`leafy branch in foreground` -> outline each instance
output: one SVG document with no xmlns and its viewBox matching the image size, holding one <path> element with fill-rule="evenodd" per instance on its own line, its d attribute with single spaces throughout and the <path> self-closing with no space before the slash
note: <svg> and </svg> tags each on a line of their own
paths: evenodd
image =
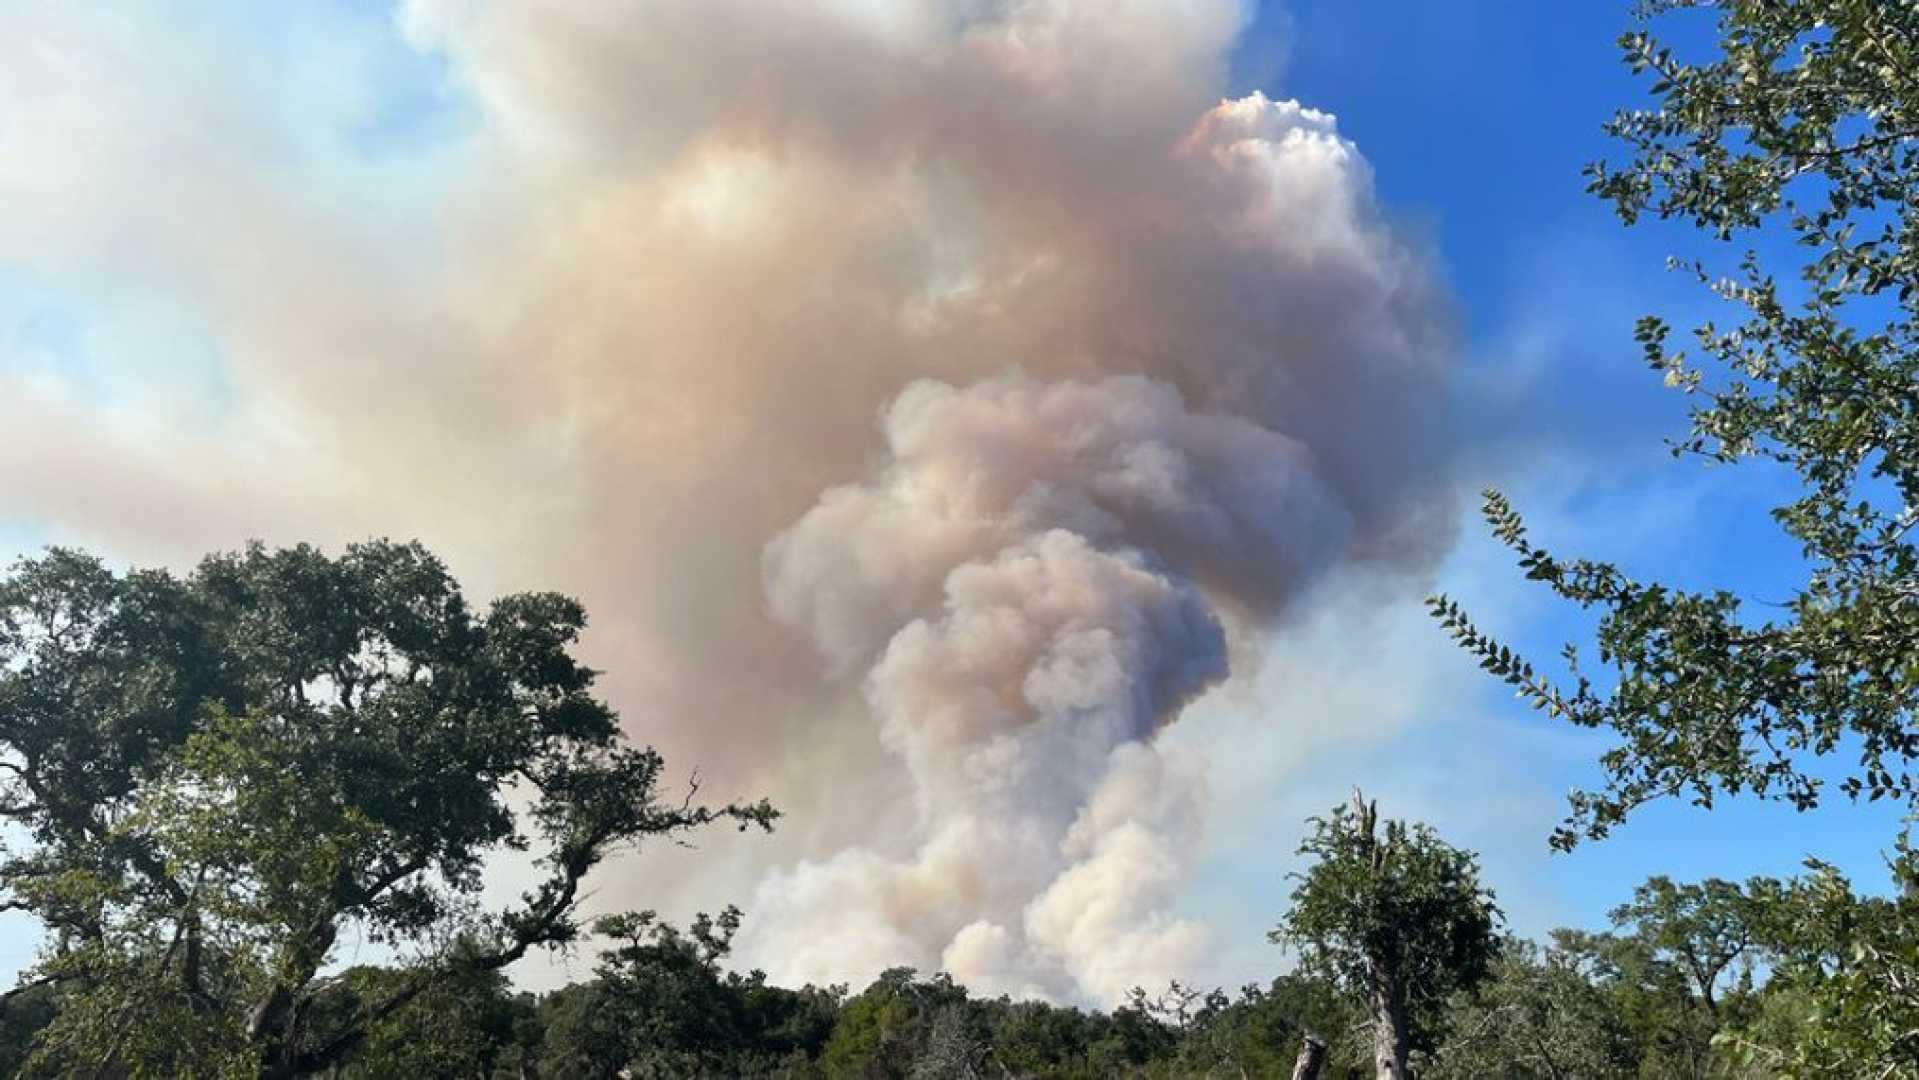
<svg viewBox="0 0 1919 1080">
<path fill-rule="evenodd" d="M 1750 792 L 1810 809 L 1833 783 L 1852 799 L 1898 798 L 1919 809 L 1919 727 L 1913 722 L 1919 680 L 1919 400 L 1919 44 L 1919 4 L 1911 0 L 1722 0 L 1658 0 L 1640 5 L 1641 27 L 1620 40 L 1629 67 L 1650 77 L 1656 108 L 1621 111 L 1607 128 L 1630 152 L 1624 165 L 1594 164 L 1589 187 L 1630 224 L 1646 214 L 1689 222 L 1716 240 L 1787 238 L 1803 253 L 1779 273 L 1767 269 L 1779 256 L 1746 250 L 1733 277 L 1715 278 L 1701 262 L 1680 264 L 1739 314 L 1730 328 L 1708 323 L 1692 332 L 1700 362 L 1669 346 L 1670 326 L 1649 316 L 1636 331 L 1647 363 L 1698 403 L 1674 454 L 1728 464 L 1759 458 L 1794 476 L 1799 493 L 1771 514 L 1805 556 L 1805 575 L 1772 618 L 1756 618 L 1730 590 L 1695 591 L 1632 579 L 1611 563 L 1563 559 L 1531 544 L 1513 506 L 1488 492 L 1484 515 L 1528 575 L 1572 603 L 1599 613 L 1593 651 L 1611 673 L 1602 685 L 1581 674 L 1576 650 L 1567 648 L 1569 686 L 1541 676 L 1526 659 L 1481 632 L 1451 597 L 1430 600 L 1434 615 L 1482 665 L 1547 714 L 1615 732 L 1620 742 L 1603 755 L 1604 789 L 1576 794 L 1557 847 L 1604 834 L 1647 800 L 1682 793 L 1707 806 L 1720 794 Z M 1716 19 L 1717 55 L 1689 63 L 1651 30 L 1683 9 Z M 1814 760 L 1856 754 L 1854 769 Z"/>
</svg>

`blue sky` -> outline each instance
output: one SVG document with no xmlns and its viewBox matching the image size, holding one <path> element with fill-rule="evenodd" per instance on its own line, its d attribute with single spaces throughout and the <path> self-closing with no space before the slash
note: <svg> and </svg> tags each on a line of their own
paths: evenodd
<svg viewBox="0 0 1919 1080">
<path fill-rule="evenodd" d="M 123 116 L 50 143 L 90 175 L 100 160 L 149 168 L 158 218 L 143 218 L 86 184 L 56 201 L 61 254 L 41 254 L 32 228 L 0 229 L 0 378 L 43 394 L 50 431 L 98 423 L 85 455 L 51 456 L 0 477 L 0 551 L 22 552 L 49 541 L 89 543 L 125 560 L 179 562 L 205 547 L 263 534 L 272 540 L 418 534 L 480 568 L 478 586 L 519 582 L 536 568 L 603 606 L 568 543 L 624 560 L 626 516 L 579 542 L 565 515 L 624 488 L 549 494 L 543 469 L 580 449 L 586 418 L 523 434 L 472 383 L 521 377 L 510 353 L 422 374 L 401 365 L 467 319 L 489 334 L 523 302 L 446 255 L 457 238 L 492 235 L 493 182 L 539 192 L 532 219 L 605 224 L 555 195 L 553 175 L 466 176 L 502 136 L 485 128 L 499 86 L 471 82 L 425 30 L 403 36 L 385 2 L 298 7 L 296 34 L 250 5 L 197 5 L 194 17 L 123 26 L 137 56 L 186 102 L 150 147 Z M 1546 544 L 1689 585 L 1724 584 L 1758 600 L 1784 593 L 1798 566 L 1765 513 L 1789 488 L 1757 468 L 1711 471 L 1669 458 L 1659 440 L 1683 430 L 1686 403 L 1643 367 L 1630 331 L 1637 315 L 1659 311 L 1681 325 L 1709 310 L 1698 290 L 1661 265 L 1695 243 L 1685 230 L 1655 223 L 1628 230 L 1583 190 L 1582 165 L 1609 152 L 1599 124 L 1639 92 L 1616 55 L 1628 4 L 1295 0 L 1261 10 L 1233 53 L 1232 94 L 1260 91 L 1332 113 L 1365 157 L 1388 218 L 1436 259 L 1452 301 L 1460 358 L 1451 396 L 1462 490 L 1507 489 Z M 1565 730 L 1522 708 L 1450 647 L 1408 593 L 1386 608 L 1309 615 L 1275 645 L 1269 675 L 1277 721 L 1233 701 L 1211 701 L 1173 734 L 1217 755 L 1213 838 L 1184 909 L 1256 940 L 1278 903 L 1302 819 L 1361 783 L 1392 813 L 1423 817 L 1483 855 L 1518 929 L 1534 934 L 1560 922 L 1594 926 L 1644 878 L 1791 874 L 1808 853 L 1835 861 L 1874 888 L 1897 813 L 1835 804 L 1814 814 L 1738 799 L 1707 813 L 1674 803 L 1648 807 L 1609 840 L 1554 857 L 1544 850 L 1569 788 L 1592 784 L 1604 736 Z M 1583 625 L 1523 583 L 1471 514 L 1434 580 L 1525 652 L 1550 656 Z M 258 242 L 286 257 L 268 273 L 204 274 L 199 245 L 227 212 L 285 228 Z M 329 435 L 411 426 L 427 433 L 336 462 L 314 451 Z M 451 269 L 457 285 L 416 304 L 364 304 L 353 290 L 399 292 Z M 590 327 L 616 301 L 568 278 Z M 317 330 L 289 340 L 277 322 L 311 299 Z M 432 426 L 438 413 L 469 408 L 478 436 Z M 0 968 L 23 961 L 32 941 L 25 930 L 0 943 Z M 257 350 L 294 340 L 274 372 L 255 371 Z M 258 176 L 222 189 L 229 151 Z M 526 397 L 581 370 L 558 368 L 520 386 Z M 1272 968 L 1256 949 L 1217 981 Z M 463 181 L 482 193 L 449 211 L 443 192 Z M 1327 732 L 1301 738 L 1299 716 L 1324 709 Z M 251 238 L 229 250 L 210 246 L 215 264 L 252 254 Z M 156 466 L 147 439 L 174 447 L 172 471 Z M 694 607 L 670 592 L 660 605 L 691 621 Z M 559 333 L 542 341 L 564 356 L 581 342 Z M 726 747 L 689 734 L 688 745 L 724 759 Z M 1261 747 L 1235 771 L 1233 740 Z M 571 92 L 563 76 L 540 68 L 557 97 Z M 721 878 L 744 889 L 757 865 Z M 510 252 L 542 267 L 540 246 Z M 501 108 L 502 128 L 532 116 Z"/>
</svg>

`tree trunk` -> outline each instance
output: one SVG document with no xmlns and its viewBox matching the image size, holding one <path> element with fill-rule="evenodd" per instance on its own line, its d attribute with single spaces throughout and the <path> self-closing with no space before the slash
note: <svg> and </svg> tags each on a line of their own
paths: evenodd
<svg viewBox="0 0 1919 1080">
<path fill-rule="evenodd" d="M 1308 1032 L 1303 1038 L 1301 1048 L 1293 1069 L 1291 1080 L 1317 1080 L 1323 1067 L 1327 1053 L 1326 1043 L 1314 1034 Z"/>
<path fill-rule="evenodd" d="M 1373 1027 L 1376 1080 L 1408 1080 L 1409 1023 L 1406 1013 L 1400 959 L 1392 949 L 1386 949 L 1368 956 L 1369 1006 Z M 1357 838 L 1376 878 L 1382 873 L 1388 851 L 1378 843 L 1376 804 L 1367 801 L 1360 790 L 1355 787 L 1351 801 Z M 1389 845 L 1393 833 L 1389 825 Z"/>
<path fill-rule="evenodd" d="M 1395 984 L 1390 980 L 1381 980 L 1376 986 L 1372 1002 L 1375 1068 L 1377 1080 L 1409 1080 L 1408 1055 L 1409 1032 L 1404 1006 Z"/>
</svg>

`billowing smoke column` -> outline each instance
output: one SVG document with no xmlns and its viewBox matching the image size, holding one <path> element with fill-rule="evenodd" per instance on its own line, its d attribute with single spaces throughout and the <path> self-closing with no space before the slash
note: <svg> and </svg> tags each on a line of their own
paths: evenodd
<svg viewBox="0 0 1919 1080">
<path fill-rule="evenodd" d="M 595 618 L 587 648 L 636 736 L 704 776 L 708 796 L 768 796 L 790 814 L 775 837 L 608 864 L 596 889 L 605 907 L 749 907 L 740 958 L 780 978 L 861 982 L 890 964 L 945 967 L 985 988 L 1097 998 L 1187 972 L 1206 942 L 1176 916 L 1187 874 L 1206 849 L 1204 757 L 1172 755 L 1160 735 L 1196 697 L 1256 661 L 1317 580 L 1423 572 L 1448 539 L 1447 332 L 1424 261 L 1380 218 L 1366 163 L 1327 114 L 1257 94 L 1221 101 L 1250 0 L 441 0 L 299 6 L 297 34 L 232 9 L 102 3 L 17 5 L 0 40 L 0 264 L 85 310 L 47 319 L 0 281 L 0 491 L 51 539 L 176 564 L 254 536 L 280 543 L 416 535 L 447 557 L 475 593 L 549 587 L 581 596 Z M 41 356 L 45 327 L 77 324 L 79 359 Z"/>
<path fill-rule="evenodd" d="M 1168 370 L 1211 391 L 1211 407 L 1193 408 L 1172 384 L 1143 374 L 1045 380 L 1016 371 L 964 385 L 927 380 L 910 385 L 883 412 L 886 457 L 870 481 L 836 488 L 765 550 L 766 589 L 775 616 L 810 633 L 836 672 L 857 674 L 885 746 L 910 772 L 919 846 L 892 858 L 858 847 L 773 877 L 759 890 L 760 948 L 790 976 L 828 979 L 900 961 L 940 968 L 977 987 L 1025 995 L 1115 1000 L 1128 989 L 1191 970 L 1206 945 L 1202 929 L 1171 912 L 1202 835 L 1203 771 L 1155 747 L 1154 734 L 1229 673 L 1228 622 L 1255 639 L 1297 593 L 1342 559 L 1387 545 L 1367 534 L 1370 491 L 1323 467 L 1314 435 L 1336 453 L 1353 434 L 1302 422 L 1303 438 L 1284 429 L 1309 402 L 1287 399 L 1303 373 L 1353 364 L 1364 378 L 1366 355 L 1296 356 L 1297 339 L 1198 342 L 1210 351 L 1169 357 Z M 1243 183 L 1248 202 L 1238 231 L 1213 233 L 1216 243 L 1307 266 L 1324 236 L 1365 236 L 1354 210 L 1288 187 L 1349 155 L 1324 117 L 1255 96 L 1209 113 L 1178 153 Z M 1304 204 L 1315 217 L 1273 212 Z"/>
<path fill-rule="evenodd" d="M 777 615 L 809 630 L 838 667 L 859 668 L 885 744 L 910 770 L 924 843 L 912 858 L 893 862 L 858 850 L 773 881 L 759 903 L 789 965 L 841 971 L 854 955 L 929 959 L 975 986 L 1056 997 L 1083 989 L 1105 998 L 1194 961 L 1201 931 L 1166 912 L 1199 838 L 1197 775 L 1151 748 L 1154 731 L 1227 673 L 1227 633 L 1207 597 L 1207 583 L 1266 581 L 1247 604 L 1309 580 L 1341 554 L 1351 518 L 1324 484 L 1305 445 L 1239 417 L 1192 412 L 1172 387 L 1141 376 L 1043 383 L 1015 373 L 961 388 L 925 381 L 907 388 L 884 415 L 888 463 L 871 483 L 835 489 L 767 550 L 768 589 Z"/>
</svg>

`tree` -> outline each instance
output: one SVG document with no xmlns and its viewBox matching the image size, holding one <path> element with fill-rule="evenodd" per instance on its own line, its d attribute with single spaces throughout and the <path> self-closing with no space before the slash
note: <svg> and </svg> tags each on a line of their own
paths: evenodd
<svg viewBox="0 0 1919 1080">
<path fill-rule="evenodd" d="M 1636 888 L 1631 900 L 1611 911 L 1612 934 L 1561 933 L 1560 944 L 1567 953 L 1582 957 L 1607 989 L 1633 1035 L 1642 1066 L 1667 1075 L 1702 1078 L 1720 1075 L 1727 1056 L 1718 1050 L 1722 1037 L 1749 1024 L 1761 1006 L 1754 979 L 1757 967 L 1768 955 L 1772 907 L 1786 886 L 1774 878 L 1755 877 L 1743 885 L 1713 878 L 1696 883 L 1676 883 L 1664 876 L 1654 876 Z"/>
<path fill-rule="evenodd" d="M 1000 1074 L 1022 1077 L 1044 1077 L 1053 1080 L 1094 1080 L 1115 1070 L 1103 1072 L 1093 1061 L 1098 1055 L 1104 1064 L 1114 1064 L 1113 1056 L 1102 1051 L 1111 1026 L 1110 1018 L 1040 1001 L 1013 1002 L 1004 998 L 984 1004 L 991 1030 L 992 1061 Z"/>
<path fill-rule="evenodd" d="M 1453 1003 L 1448 1035 L 1419 1075 L 1434 1080 L 1500 1077 L 1512 1080 L 1629 1080 L 1640 1075 L 1640 1057 L 1623 1010 L 1577 951 L 1559 947 L 1543 949 L 1523 940 L 1507 939 L 1486 982 L 1474 993 L 1462 995 Z"/>
<path fill-rule="evenodd" d="M 1317 1080 L 1323 1070 L 1327 1051 L 1327 1044 L 1315 1034 L 1308 1034 L 1302 1037 L 1300 1050 L 1291 1073 L 1291 1080 Z"/>
<path fill-rule="evenodd" d="M 541 1040 L 536 1059 L 538 1075 L 593 1080 L 615 1080 L 625 1068 L 632 1053 L 625 1019 L 613 1005 L 607 988 L 598 981 L 571 984 L 547 996 L 540 1002 Z"/>
<path fill-rule="evenodd" d="M 1166 1016 L 1163 1004 L 1171 994 L 1154 1003 L 1156 1016 L 1179 1033 L 1175 1075 L 1274 1076 L 1287 1074 L 1301 1059 L 1305 1044 L 1317 1044 L 1317 1051 L 1307 1059 L 1325 1075 L 1342 1074 L 1351 1057 L 1350 1037 L 1333 1044 L 1334 1037 L 1351 1035 L 1358 1026 L 1351 1005 L 1323 980 L 1293 974 L 1279 977 L 1266 987 L 1247 985 L 1233 998 L 1217 990 L 1184 1003 L 1184 1018 Z"/>
<path fill-rule="evenodd" d="M 211 556 L 185 579 L 154 570 L 115 573 L 90 556 L 58 550 L 18 563 L 0 583 L 0 815 L 29 842 L 0 858 L 4 903 L 41 919 L 48 942 L 29 978 L 57 987 L 60 1013 L 41 1035 L 31 1068 L 63 1073 L 124 1070 L 174 1074 L 294 1077 L 342 1065 L 374 1031 L 439 988 L 496 972 L 533 950 L 574 941 L 582 880 L 608 855 L 649 838 L 673 838 L 721 818 L 769 828 L 776 814 L 764 803 L 713 808 L 660 798 L 661 758 L 625 742 L 615 713 L 591 693 L 595 675 L 571 656 L 586 617 L 578 602 L 553 594 L 510 595 L 475 613 L 441 563 L 417 544 L 355 544 L 336 560 L 306 546 Z M 388 944 L 415 956 L 402 973 L 375 986 L 322 974 L 345 933 Z M 539 877 L 518 903 L 487 912 L 478 903 L 484 859 L 502 849 L 532 852 Z"/>
<path fill-rule="evenodd" d="M 1902 839 L 1890 864 L 1897 892 L 1893 898 L 1861 897 L 1835 867 L 1812 859 L 1807 873 L 1760 899 L 1760 920 L 1773 973 L 1766 990 L 1795 1006 L 1785 1022 L 1737 1041 L 1755 1057 L 1789 1075 L 1919 1077 L 1919 855 Z"/>
<path fill-rule="evenodd" d="M 1859 762 L 1837 780 L 1849 797 L 1898 797 L 1919 808 L 1919 729 L 1912 710 L 1919 691 L 1919 557 L 1912 531 L 1919 518 L 1919 143 L 1919 4 L 1909 0 L 1644 0 L 1637 29 L 1620 40 L 1630 67 L 1650 78 L 1655 108 L 1621 111 L 1607 128 L 1629 152 L 1624 164 L 1591 166 L 1589 186 L 1629 224 L 1648 214 L 1688 222 L 1718 241 L 1750 244 L 1730 278 L 1698 261 L 1679 263 L 1735 311 L 1733 325 L 1702 324 L 1692 334 L 1702 363 L 1669 346 L 1670 326 L 1649 316 L 1637 328 L 1647 362 L 1698 403 L 1674 452 L 1726 465 L 1758 458 L 1792 474 L 1799 493 L 1772 516 L 1805 553 L 1805 575 L 1782 606 L 1757 616 L 1731 590 L 1693 591 L 1634 579 L 1609 562 L 1565 559 L 1535 544 L 1508 500 L 1488 492 L 1485 516 L 1531 578 L 1597 615 L 1596 653 L 1609 678 L 1587 677 L 1570 646 L 1565 677 L 1549 677 L 1475 627 L 1454 600 L 1435 596 L 1430 605 L 1461 643 L 1541 710 L 1583 726 L 1611 728 L 1620 742 L 1603 756 L 1604 790 L 1577 794 L 1556 845 L 1603 835 L 1648 799 L 1685 793 L 1708 807 L 1717 794 L 1749 792 L 1809 809 L 1827 793 L 1813 759 L 1840 753 Z M 1696 7 L 1716 18 L 1717 53 L 1689 62 L 1652 31 Z M 1773 253 L 1789 240 L 1802 258 Z"/>
<path fill-rule="evenodd" d="M 1298 880 L 1291 907 L 1269 937 L 1297 948 L 1306 971 L 1325 977 L 1365 1003 L 1373 1023 L 1375 1073 L 1384 1080 L 1404 1080 L 1410 1053 L 1429 1051 L 1443 1031 L 1447 998 L 1481 983 L 1498 951 L 1495 929 L 1501 917 L 1490 891 L 1481 886 L 1474 854 L 1446 845 L 1428 826 L 1388 820 L 1381 836 L 1375 807 L 1356 792 L 1350 806 L 1335 807 L 1328 817 L 1311 819 L 1312 831 L 1299 850 L 1317 860 Z"/>
<path fill-rule="evenodd" d="M 943 972 L 921 982 L 910 967 L 885 970 L 868 988 L 843 1006 L 820 1061 L 826 1076 L 833 1078 L 909 1078 L 935 1035 L 943 1027 L 943 1051 L 952 1052 L 954 1041 L 964 1033 L 952 1031 L 954 1020 L 941 1018 L 968 1007 L 968 992 Z"/>
<path fill-rule="evenodd" d="M 534 1008 L 531 995 L 513 993 L 504 974 L 494 970 L 439 984 L 372 1028 L 351 1060 L 329 1074 L 343 1080 L 378 1080 L 383 1077 L 438 1078 L 491 1077 L 515 1055 Z M 315 1006 L 334 1014 L 317 1025 L 333 1029 L 361 1007 L 402 987 L 411 974 L 400 968 L 356 967 L 340 974 L 337 993 L 327 995 Z"/>
<path fill-rule="evenodd" d="M 19 1076 L 27 1063 L 39 1032 L 51 1023 L 56 1011 L 56 1005 L 52 985 L 41 983 L 0 998 L 0 1075 Z"/>
<path fill-rule="evenodd" d="M 791 1063 L 809 1063 L 820 1056 L 833 1029 L 842 993 L 838 989 L 784 989 L 767 985 L 764 972 L 730 973 L 721 967 L 743 917 L 737 908 L 728 907 L 717 917 L 701 914 L 684 930 L 658 919 L 652 911 L 607 916 L 595 922 L 595 931 L 613 942 L 601 955 L 596 979 L 580 1007 L 548 1026 L 547 1036 L 556 1057 L 541 1064 L 575 1063 L 551 1069 L 556 1075 L 653 1077 L 774 1075 Z M 606 1065 L 579 1066 L 582 1056 Z"/>
<path fill-rule="evenodd" d="M 1755 878 L 1744 887 L 1715 877 L 1696 884 L 1678 884 L 1663 875 L 1651 878 L 1636 889 L 1632 900 L 1609 913 L 1615 928 L 1628 930 L 1656 957 L 1675 966 L 1716 1028 L 1721 1020 L 1720 990 L 1727 977 L 1737 971 L 1746 990 L 1750 992 L 1751 960 L 1760 947 L 1762 913 L 1769 898 L 1780 893 L 1781 883 L 1769 878 Z M 1748 962 L 1742 970 L 1734 967 L 1743 960 Z"/>
</svg>

